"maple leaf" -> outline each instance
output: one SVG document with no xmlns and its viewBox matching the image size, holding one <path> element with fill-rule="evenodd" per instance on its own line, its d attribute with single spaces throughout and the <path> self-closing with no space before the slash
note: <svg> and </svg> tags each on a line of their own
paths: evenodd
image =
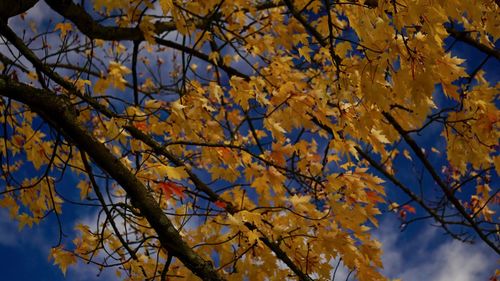
<svg viewBox="0 0 500 281">
<path fill-rule="evenodd" d="M 148 124 L 145 122 L 137 122 L 136 124 L 135 122 L 135 127 L 139 129 L 139 130 L 146 131 L 148 128 Z"/>
<path fill-rule="evenodd" d="M 407 215 L 407 211 L 403 209 L 400 209 L 398 213 L 400 218 L 404 221 L 405 220 L 406 220 Z"/>
<path fill-rule="evenodd" d="M 377 203 L 378 203 L 386 201 L 381 197 L 380 197 L 378 193 L 373 191 L 366 191 L 366 194 L 369 201 L 376 204 Z"/>
<path fill-rule="evenodd" d="M 417 212 L 416 206 L 392 204 L 401 190 L 419 205 L 422 218 L 431 217 L 455 237 L 479 237 L 495 251 L 500 251 L 481 221 L 498 224 L 494 215 L 500 200 L 493 183 L 500 172 L 498 90 L 487 65 L 498 56 L 493 45 L 500 36 L 497 6 L 491 1 L 406 1 L 393 5 L 388 1 L 339 1 L 94 0 L 87 6 L 66 1 L 46 0 L 42 15 L 60 14 L 53 21 L 53 30 L 38 28 L 47 25 L 43 17 L 25 17 L 30 10 L 18 11 L 18 21 L 0 21 L 0 33 L 5 45 L 14 47 L 16 52 L 0 51 L 0 120 L 3 130 L 0 146 L 0 204 L 21 227 L 34 225 L 49 214 L 60 215 L 65 201 L 58 194 L 80 192 L 80 197 L 67 199 L 102 211 L 94 221 L 78 226 L 71 250 L 52 249 L 51 256 L 64 273 L 77 257 L 119 268 L 117 274 L 132 280 L 158 279 L 159 271 L 186 279 L 243 280 L 331 279 L 334 260 L 338 260 L 361 281 L 383 280 L 381 246 L 373 236 L 382 208 L 397 213 L 402 220 Z M 432 193 L 422 192 L 407 175 L 422 168 L 430 176 Z M 464 64 L 476 61 L 477 50 L 489 58 L 472 70 Z M 451 40 L 466 43 L 471 52 L 454 52 Z M 64 186 L 67 177 L 78 179 L 79 184 Z M 15 9 L 4 9 L 7 17 L 14 17 Z M 460 227 L 447 227 L 448 222 L 458 222 Z M 163 269 L 157 261 L 169 261 Z"/>
<path fill-rule="evenodd" d="M 178 184 L 174 182 L 162 182 L 158 184 L 160 185 L 159 186 L 163 191 L 168 199 L 170 198 L 172 194 L 174 194 L 181 198 L 184 198 L 185 194 L 184 193 L 185 187 Z"/>
<path fill-rule="evenodd" d="M 148 16 L 146 16 L 141 22 L 139 26 L 140 29 L 143 33 L 146 40 L 149 44 L 155 44 L 155 41 L 154 36 L 156 35 L 155 31 L 155 27 L 153 23 L 151 18 Z"/>
<path fill-rule="evenodd" d="M 218 52 L 211 52 L 209 55 L 209 60 L 215 64 L 216 64 L 217 66 L 218 62 L 220 56 Z"/>
<path fill-rule="evenodd" d="M 371 132 L 372 135 L 380 142 L 386 144 L 390 143 L 390 141 L 383 135 L 381 130 L 372 129 Z"/>
<path fill-rule="evenodd" d="M 61 32 L 60 37 L 61 35 L 61 38 L 65 37 L 67 35 L 68 31 L 70 31 L 72 30 L 72 26 L 71 23 L 57 23 L 54 30 L 60 30 Z"/>
<path fill-rule="evenodd" d="M 401 208 L 410 213 L 415 214 L 416 212 L 415 208 L 409 205 L 403 205 Z"/>
<path fill-rule="evenodd" d="M 172 0 L 160 0 L 160 5 L 162 9 L 164 15 L 165 15 L 172 10 L 174 6 Z"/>
<path fill-rule="evenodd" d="M 250 244 L 253 244 L 260 241 L 259 239 L 259 235 L 257 231 L 256 230 L 252 230 L 245 233 L 248 239 Z"/>
<path fill-rule="evenodd" d="M 300 48 L 299 49 L 299 55 L 303 57 L 309 62 L 311 62 L 310 53 L 311 53 L 311 49 L 309 47 L 305 46 L 304 46 Z"/>
<path fill-rule="evenodd" d="M 125 80 L 123 76 L 127 74 L 131 73 L 131 70 L 126 67 L 115 61 L 111 61 L 109 65 L 109 69 L 108 74 L 109 76 L 107 80 L 116 88 L 123 90 L 125 89 L 125 85 L 127 81 Z"/>
<path fill-rule="evenodd" d="M 405 149 L 404 151 L 403 149 L 403 154 L 405 158 L 409 159 L 407 160 L 412 160 L 412 156 L 411 158 L 409 151 Z"/>
<path fill-rule="evenodd" d="M 392 211 L 396 212 L 399 207 L 400 207 L 398 203 L 394 202 L 392 202 L 389 206 L 389 210 Z"/>
<path fill-rule="evenodd" d="M 19 223 L 18 228 L 20 230 L 21 230 L 27 225 L 31 228 L 33 225 L 34 219 L 29 216 L 25 213 L 18 215 L 17 219 Z"/>
<path fill-rule="evenodd" d="M 76 263 L 76 258 L 74 254 L 70 252 L 65 250 L 61 247 L 55 247 L 57 248 L 52 248 L 49 255 L 49 260 L 54 258 L 54 264 L 59 266 L 65 276 L 68 266 Z"/>
<path fill-rule="evenodd" d="M 94 85 L 94 87 L 93 89 L 96 94 L 99 94 L 104 93 L 107 88 L 108 88 L 110 84 L 109 80 L 101 78 L 99 79 L 98 79 Z"/>
<path fill-rule="evenodd" d="M 182 166 L 178 167 L 166 166 L 162 165 L 156 168 L 160 175 L 168 177 L 170 179 L 175 180 L 179 180 L 187 178 L 189 176 L 185 169 L 186 168 Z"/>
<path fill-rule="evenodd" d="M 225 209 L 227 207 L 227 203 L 223 201 L 219 200 L 215 201 L 214 204 L 218 207 L 222 209 Z"/>
<path fill-rule="evenodd" d="M 289 198 L 289 199 L 292 204 L 292 206 L 300 212 L 305 212 L 306 214 L 309 210 L 310 211 L 311 204 L 309 203 L 311 199 L 311 197 L 307 195 L 308 196 L 304 196 L 294 195 L 293 196 Z"/>
</svg>

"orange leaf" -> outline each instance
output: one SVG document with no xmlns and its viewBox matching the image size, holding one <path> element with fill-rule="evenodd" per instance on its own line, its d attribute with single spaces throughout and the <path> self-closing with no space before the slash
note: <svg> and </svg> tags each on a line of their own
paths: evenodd
<svg viewBox="0 0 500 281">
<path fill-rule="evenodd" d="M 367 198 L 370 202 L 375 204 L 379 202 L 384 202 L 384 199 L 377 194 L 379 193 L 372 191 L 366 191 Z"/>
<path fill-rule="evenodd" d="M 136 122 L 135 125 L 135 127 L 142 131 L 146 131 L 148 127 L 147 123 L 145 122 Z"/>
<path fill-rule="evenodd" d="M 402 220 L 406 220 L 407 212 L 405 210 L 401 209 L 400 209 L 398 213 L 400 217 Z"/>
<path fill-rule="evenodd" d="M 230 149 L 225 147 L 220 147 L 222 148 L 217 148 L 216 150 L 218 154 L 223 161 L 227 162 L 231 161 L 232 158 L 232 154 Z"/>
<path fill-rule="evenodd" d="M 403 209 L 410 213 L 415 214 L 416 212 L 415 208 L 409 205 L 406 205 L 402 206 Z"/>
<path fill-rule="evenodd" d="M 172 182 L 163 182 L 159 184 L 159 186 L 164 192 L 167 198 L 170 198 L 173 193 L 181 198 L 185 197 L 183 192 L 185 188 L 182 186 L 176 183 Z"/>
<path fill-rule="evenodd" d="M 218 207 L 222 209 L 225 209 L 227 207 L 227 203 L 223 201 L 219 200 L 215 201 L 214 204 Z"/>
</svg>

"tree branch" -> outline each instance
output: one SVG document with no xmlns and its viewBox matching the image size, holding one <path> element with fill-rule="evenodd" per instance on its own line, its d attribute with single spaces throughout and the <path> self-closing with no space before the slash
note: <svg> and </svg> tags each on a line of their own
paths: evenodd
<svg viewBox="0 0 500 281">
<path fill-rule="evenodd" d="M 94 20 L 82 6 L 76 4 L 71 0 L 44 0 L 51 8 L 62 16 L 72 21 L 82 33 L 92 39 L 98 39 L 114 41 L 126 40 L 139 41 L 145 40 L 143 33 L 139 28 L 135 27 L 134 28 L 110 26 L 104 26 Z M 159 34 L 168 31 L 177 30 L 174 22 L 155 22 L 155 31 Z"/>
<path fill-rule="evenodd" d="M 238 210 L 231 203 L 224 200 L 199 178 L 174 155 L 172 154 L 152 138 L 136 128 L 132 126 L 125 126 L 124 128 L 135 138 L 140 140 L 152 148 L 155 153 L 164 156 L 176 166 L 184 166 L 187 173 L 188 173 L 189 177 L 197 189 L 205 193 L 211 202 L 222 201 L 226 203 L 225 210 L 231 214 L 235 214 Z M 278 243 L 272 241 L 264 236 L 259 239 L 282 261 L 298 276 L 300 281 L 312 281 L 311 277 L 310 277 L 300 269 L 280 247 Z M 245 225 L 249 230 L 257 230 L 256 226 L 250 223 L 246 222 Z"/>
<path fill-rule="evenodd" d="M 461 41 L 489 55 L 494 57 L 498 60 L 500 60 L 500 50 L 490 47 L 472 38 L 467 31 L 463 31 L 461 32 L 453 28 L 447 27 L 449 28 L 445 28 L 450 35 L 451 36 L 457 40 Z"/>
<path fill-rule="evenodd" d="M 382 112 L 383 115 L 387 120 L 396 130 L 403 138 L 420 160 L 423 164 L 434 180 L 441 189 L 447 198 L 453 205 L 462 216 L 469 222 L 471 226 L 482 240 L 498 254 L 500 254 L 500 248 L 491 241 L 482 231 L 479 227 L 476 222 L 467 212 L 464 207 L 454 195 L 452 190 L 444 183 L 432 165 L 427 159 L 421 149 L 418 145 L 401 126 L 391 114 L 387 112 Z"/>
<path fill-rule="evenodd" d="M 18 15 L 25 12 L 34 6 L 38 1 L 39 0 L 19 0 L 15 1 L 9 0 L 0 0 L 0 21 L 6 22 L 10 17 Z"/>
<path fill-rule="evenodd" d="M 214 268 L 210 262 L 203 259 L 184 242 L 177 230 L 154 199 L 149 193 L 143 183 L 139 181 L 123 163 L 118 159 L 100 142 L 90 135 L 78 121 L 73 107 L 65 97 L 56 95 L 48 91 L 37 89 L 27 85 L 13 81 L 2 75 L 0 79 L 0 95 L 13 99 L 26 105 L 37 113 L 53 127 L 64 135 L 80 149 L 88 154 L 100 168 L 104 170 L 120 184 L 130 197 L 134 206 L 139 209 L 144 216 L 155 230 L 161 244 L 168 252 L 176 257 L 196 275 L 204 280 L 217 281 L 225 280 Z"/>
</svg>

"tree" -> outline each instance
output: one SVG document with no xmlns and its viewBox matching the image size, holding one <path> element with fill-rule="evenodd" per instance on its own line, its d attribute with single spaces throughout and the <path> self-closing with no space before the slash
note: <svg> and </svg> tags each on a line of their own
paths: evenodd
<svg viewBox="0 0 500 281">
<path fill-rule="evenodd" d="M 498 63 L 500 52 L 494 45 L 499 36 L 499 1 L 368 1 L 346 0 L 276 1 L 74 0 L 0 0 L 1 67 L 0 85 L 2 137 L 0 206 L 8 209 L 12 218 L 30 227 L 48 216 L 56 216 L 60 228 L 59 246 L 52 249 L 52 257 L 64 272 L 77 258 L 106 267 L 115 267 L 127 280 L 169 280 L 199 278 L 205 280 L 330 279 L 338 259 L 361 280 L 382 280 L 380 243 L 370 235 L 382 211 L 396 211 L 405 224 L 422 219 L 430 220 L 455 239 L 485 243 L 493 252 L 500 253 L 498 222 L 493 215 L 500 200 L 498 187 L 491 184 L 500 175 L 498 89 L 482 69 L 489 60 Z M 78 235 L 72 242 L 64 230 L 63 207 L 82 204 L 100 212 L 96 225 L 77 225 Z M 456 42 L 463 42 L 486 57 L 473 71 L 466 71 L 463 59 L 451 53 Z M 26 22 L 23 17 L 36 4 L 55 19 L 49 22 Z M 422 172 L 418 184 L 409 184 L 398 171 L 403 164 Z M 391 195 L 402 191 L 408 201 L 395 202 Z M 78 178 L 76 188 L 64 185 L 68 177 Z M 438 150 L 432 143 L 441 143 L 444 147 Z"/>
</svg>

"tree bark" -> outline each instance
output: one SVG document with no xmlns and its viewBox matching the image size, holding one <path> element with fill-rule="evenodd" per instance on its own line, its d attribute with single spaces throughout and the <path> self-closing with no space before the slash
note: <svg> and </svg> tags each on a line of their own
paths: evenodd
<svg viewBox="0 0 500 281">
<path fill-rule="evenodd" d="M 138 180 L 124 164 L 117 158 L 101 143 L 88 133 L 78 121 L 74 108 L 64 96 L 56 95 L 48 91 L 37 89 L 27 85 L 13 81 L 5 76 L 0 76 L 0 95 L 13 99 L 26 105 L 38 114 L 54 128 L 63 134 L 81 150 L 88 154 L 100 168 L 106 172 L 118 182 L 131 198 L 133 204 L 148 221 L 157 233 L 160 243 L 169 253 L 177 258 L 188 268 L 201 279 L 211 281 L 218 281 L 225 280 L 214 268 L 212 264 L 199 256 L 182 238 L 172 223 L 149 193 L 143 183 Z"/>
</svg>

